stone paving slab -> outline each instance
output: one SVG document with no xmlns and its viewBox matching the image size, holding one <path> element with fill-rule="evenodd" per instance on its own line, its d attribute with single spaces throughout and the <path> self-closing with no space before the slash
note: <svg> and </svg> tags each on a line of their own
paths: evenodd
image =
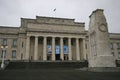
<svg viewBox="0 0 120 80">
<path fill-rule="evenodd" d="M 40 69 L 42 70 L 38 69 L 40 70 L 34 69 L 22 69 L 20 70 L 0 70 L 0 80 L 120 80 L 120 72 L 93 72 L 83 71 L 75 69 Z"/>
</svg>

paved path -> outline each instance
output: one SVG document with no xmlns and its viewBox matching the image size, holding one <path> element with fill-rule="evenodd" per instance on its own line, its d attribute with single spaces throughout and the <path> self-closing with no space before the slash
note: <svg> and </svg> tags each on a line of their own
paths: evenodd
<svg viewBox="0 0 120 80">
<path fill-rule="evenodd" d="M 70 69 L 66 70 L 62 69 L 40 69 L 42 70 L 38 69 L 40 70 L 35 69 L 29 70 L 22 69 L 20 70 L 1 70 L 0 73 L 0 80 L 120 80 L 120 72 L 99 72 L 101 73 L 94 72 L 80 71 L 81 70 Z"/>
</svg>

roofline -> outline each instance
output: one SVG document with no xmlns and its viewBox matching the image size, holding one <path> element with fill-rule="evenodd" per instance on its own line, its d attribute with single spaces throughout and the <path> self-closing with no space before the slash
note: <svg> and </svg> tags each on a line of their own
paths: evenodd
<svg viewBox="0 0 120 80">
<path fill-rule="evenodd" d="M 85 26 L 85 22 L 73 22 L 76 24 L 84 24 Z"/>
<path fill-rule="evenodd" d="M 110 33 L 108 34 L 120 35 L 120 33 Z"/>
<path fill-rule="evenodd" d="M 15 28 L 19 29 L 19 27 L 15 27 L 7 26 L 0 26 L 0 28 L 14 28 L 15 30 Z"/>
<path fill-rule="evenodd" d="M 70 20 L 74 20 L 76 19 L 64 18 L 57 17 L 53 17 L 41 16 L 36 16 L 36 18 L 48 18 L 55 19 L 59 19 Z"/>
<path fill-rule="evenodd" d="M 21 19 L 26 20 L 35 20 L 37 19 L 31 18 L 25 18 L 21 17 Z"/>
</svg>

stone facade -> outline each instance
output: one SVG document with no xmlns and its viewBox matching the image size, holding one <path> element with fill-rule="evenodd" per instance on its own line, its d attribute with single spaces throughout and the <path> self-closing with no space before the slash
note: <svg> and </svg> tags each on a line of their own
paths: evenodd
<svg viewBox="0 0 120 80">
<path fill-rule="evenodd" d="M 89 31 L 85 30 L 85 23 L 77 22 L 74 21 L 74 19 L 58 18 L 48 17 L 44 17 L 36 16 L 36 19 L 33 19 L 21 18 L 21 26 L 19 27 L 4 27 L 0 26 L 0 47 L 1 45 L 0 52 L 0 59 L 2 59 L 2 53 L 5 52 L 5 59 L 8 60 L 8 59 L 13 60 L 39 60 L 44 61 L 67 60 L 79 61 L 82 60 L 88 60 L 89 58 L 90 50 L 89 41 Z M 109 39 L 109 40 L 106 41 L 111 49 L 112 50 L 108 51 L 114 58 L 115 60 L 119 60 L 120 58 L 120 34 L 118 33 L 106 33 Z M 92 24 L 96 21 L 94 20 L 91 21 L 94 22 L 90 24 Z M 96 39 L 99 40 L 99 38 Z M 7 48 L 4 47 L 7 46 Z M 57 49 L 58 51 L 58 52 L 56 51 Z M 90 28 L 93 29 L 95 28 Z"/>
</svg>

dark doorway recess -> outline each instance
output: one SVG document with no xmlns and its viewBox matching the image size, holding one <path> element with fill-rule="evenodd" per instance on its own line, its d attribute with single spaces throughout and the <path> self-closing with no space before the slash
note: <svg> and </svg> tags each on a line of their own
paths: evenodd
<svg viewBox="0 0 120 80">
<path fill-rule="evenodd" d="M 56 54 L 56 60 L 60 60 L 60 54 Z"/>
</svg>

